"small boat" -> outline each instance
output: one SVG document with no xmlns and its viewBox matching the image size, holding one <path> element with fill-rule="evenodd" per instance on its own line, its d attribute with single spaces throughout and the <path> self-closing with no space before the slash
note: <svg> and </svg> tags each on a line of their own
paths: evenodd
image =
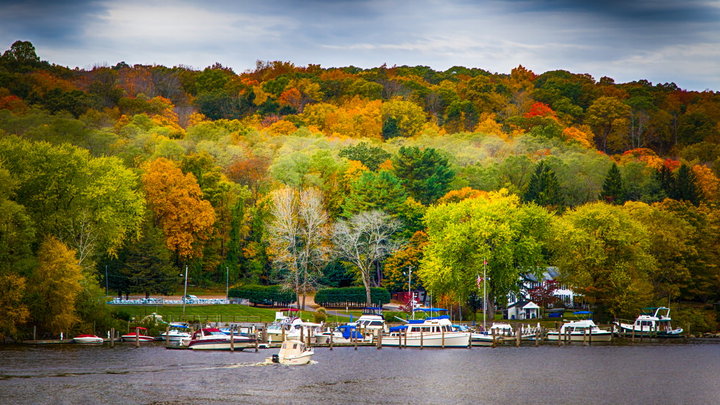
<svg viewBox="0 0 720 405">
<path fill-rule="evenodd" d="M 498 343 L 508 341 L 515 341 L 517 338 L 516 333 L 510 324 L 506 323 L 493 323 L 488 330 L 477 333 L 472 333 L 471 337 L 472 345 L 475 346 L 491 346 Z M 536 328 L 522 326 L 520 331 L 521 335 L 521 340 L 534 340 L 540 327 Z"/>
<path fill-rule="evenodd" d="M 171 329 L 162 333 L 158 336 L 157 340 L 163 341 L 178 342 L 182 340 L 182 339 L 186 339 L 191 337 L 190 333 L 176 329 Z"/>
<path fill-rule="evenodd" d="M 141 342 L 151 342 L 155 340 L 154 337 L 143 334 L 143 331 L 147 331 L 147 329 L 143 327 L 137 327 L 135 332 L 128 333 L 121 336 L 121 340 L 125 342 L 134 342 L 138 340 Z"/>
<path fill-rule="evenodd" d="M 204 328 L 195 332 L 191 338 L 185 338 L 180 341 L 180 345 L 195 350 L 230 350 L 234 349 L 241 350 L 255 345 L 255 339 L 242 335 L 228 335 L 216 328 Z"/>
<path fill-rule="evenodd" d="M 350 324 L 341 325 L 334 329 L 315 334 L 315 340 L 317 344 L 329 344 L 332 337 L 333 343 L 351 343 L 355 341 L 362 342 L 372 342 L 374 337 L 373 333 L 367 333 L 364 335 L 359 331 L 357 329 L 355 325 L 348 323 Z M 372 332 L 371 330 L 367 332 Z"/>
<path fill-rule="evenodd" d="M 568 340 L 572 342 L 594 341 L 595 342 L 608 342 L 612 340 L 612 331 L 599 328 L 593 321 L 589 319 L 579 320 L 564 323 L 561 327 L 559 331 L 548 331 L 546 337 L 548 341 Z"/>
<path fill-rule="evenodd" d="M 99 337 L 95 335 L 87 334 L 82 334 L 74 337 L 72 340 L 74 343 L 83 344 L 101 344 L 104 342 L 103 338 Z"/>
<path fill-rule="evenodd" d="M 618 334 L 633 335 L 637 337 L 646 337 L 671 338 L 682 337 L 683 329 L 679 328 L 673 329 L 671 325 L 670 308 L 664 307 L 658 307 L 654 308 L 644 308 L 649 311 L 638 316 L 633 324 L 616 321 L 615 324 L 619 329 Z"/>
<path fill-rule="evenodd" d="M 270 360 L 274 363 L 277 363 L 285 365 L 302 365 L 310 363 L 312 357 L 314 352 L 311 348 L 307 348 L 304 343 L 298 340 L 287 340 L 284 341 L 278 354 L 273 355 Z"/>
<path fill-rule="evenodd" d="M 364 330 L 369 331 L 389 332 L 382 313 L 382 307 L 365 307 L 362 314 L 354 324 L 357 330 L 362 331 Z"/>
<path fill-rule="evenodd" d="M 390 334 L 382 336 L 382 346 L 396 347 L 400 345 L 407 347 L 431 347 L 440 348 L 467 347 L 470 342 L 471 332 L 457 332 L 453 330 L 453 326 L 447 315 L 432 317 L 421 320 L 409 320 L 407 324 L 390 328 Z"/>
</svg>

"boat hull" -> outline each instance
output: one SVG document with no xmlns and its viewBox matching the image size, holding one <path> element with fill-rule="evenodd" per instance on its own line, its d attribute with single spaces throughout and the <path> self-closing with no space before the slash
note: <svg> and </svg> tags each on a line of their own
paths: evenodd
<svg viewBox="0 0 720 405">
<path fill-rule="evenodd" d="M 654 331 L 635 329 L 634 334 L 635 337 L 662 338 L 681 338 L 684 336 L 682 334 L 683 330 L 679 329 L 668 331 Z M 623 324 L 619 324 L 618 336 L 633 336 L 633 325 Z"/>
<path fill-rule="evenodd" d="M 480 333 L 473 333 L 471 336 L 471 342 L 472 346 L 485 347 L 493 346 L 493 336 Z M 515 342 L 517 337 L 504 335 L 502 336 L 494 336 L 496 346 L 497 345 L 506 342 Z M 521 341 L 535 341 L 536 335 L 534 334 L 526 334 L 521 336 Z"/>
<path fill-rule="evenodd" d="M 561 334 L 557 332 L 548 332 L 546 336 L 546 340 L 551 341 L 556 341 L 560 340 L 564 341 L 568 340 L 572 342 L 585 342 L 589 341 L 596 342 L 610 342 L 612 339 L 612 332 L 608 331 L 599 332 L 593 333 L 589 335 L 581 333 Z"/>
<path fill-rule="evenodd" d="M 314 352 L 312 351 L 309 351 L 297 356 L 279 357 L 279 364 L 288 365 L 304 365 L 310 363 L 312 359 Z"/>
<path fill-rule="evenodd" d="M 188 345 L 189 349 L 196 350 L 242 350 L 250 347 L 254 347 L 254 341 L 247 340 L 235 341 L 232 344 L 229 339 L 214 339 L 210 340 L 203 340 L 191 341 Z"/>
<path fill-rule="evenodd" d="M 74 338 L 73 337 L 73 342 L 77 344 L 100 344 L 105 343 L 103 339 L 97 336 L 78 336 Z"/>
<path fill-rule="evenodd" d="M 407 338 L 403 335 L 388 335 L 382 337 L 382 346 L 395 347 L 401 345 L 404 347 L 418 347 L 441 348 L 467 348 L 470 338 L 470 333 L 457 333 L 449 332 L 444 335 L 437 333 L 417 334 L 408 334 Z"/>
<path fill-rule="evenodd" d="M 120 339 L 124 342 L 136 342 L 134 341 L 138 340 L 141 342 L 150 342 L 154 341 L 154 337 L 150 336 L 140 335 L 137 339 L 135 334 L 130 334 L 132 335 L 122 335 Z"/>
</svg>

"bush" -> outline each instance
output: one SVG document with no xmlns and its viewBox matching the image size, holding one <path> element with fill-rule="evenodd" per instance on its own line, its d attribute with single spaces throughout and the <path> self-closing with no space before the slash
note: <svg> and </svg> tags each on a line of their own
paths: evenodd
<svg viewBox="0 0 720 405">
<path fill-rule="evenodd" d="M 327 314 L 323 311 L 316 311 L 318 312 L 314 312 L 314 322 L 317 323 L 321 323 L 326 321 L 327 319 Z"/>
<path fill-rule="evenodd" d="M 282 286 L 277 285 L 273 286 L 249 285 L 246 286 L 234 288 L 229 291 L 229 298 L 240 298 L 247 299 L 254 305 L 277 305 L 286 306 L 296 301 L 297 299 L 295 292 L 283 289 Z"/>
<path fill-rule="evenodd" d="M 328 288 L 319 290 L 315 297 L 315 302 L 325 307 L 363 307 L 366 303 L 366 295 L 364 287 L 347 287 L 343 288 Z M 372 304 L 380 306 L 390 302 L 390 294 L 385 288 L 371 288 L 371 296 Z"/>
</svg>

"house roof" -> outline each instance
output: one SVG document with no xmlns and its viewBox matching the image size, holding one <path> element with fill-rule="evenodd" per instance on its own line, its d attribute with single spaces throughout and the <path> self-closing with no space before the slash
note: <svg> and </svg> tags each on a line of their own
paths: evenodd
<svg viewBox="0 0 720 405">
<path fill-rule="evenodd" d="M 508 306 L 508 309 L 514 307 L 518 307 L 522 309 L 539 309 L 538 305 L 531 301 L 523 300 L 516 302 Z"/>
</svg>

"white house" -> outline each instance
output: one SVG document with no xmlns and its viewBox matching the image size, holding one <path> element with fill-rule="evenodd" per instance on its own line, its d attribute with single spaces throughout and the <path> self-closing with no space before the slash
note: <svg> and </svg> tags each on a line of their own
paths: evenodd
<svg viewBox="0 0 720 405">
<path fill-rule="evenodd" d="M 539 318 L 539 311 L 540 307 L 532 301 L 521 300 L 508 306 L 507 311 L 507 319 L 516 319 L 518 320 L 535 319 Z"/>
</svg>

